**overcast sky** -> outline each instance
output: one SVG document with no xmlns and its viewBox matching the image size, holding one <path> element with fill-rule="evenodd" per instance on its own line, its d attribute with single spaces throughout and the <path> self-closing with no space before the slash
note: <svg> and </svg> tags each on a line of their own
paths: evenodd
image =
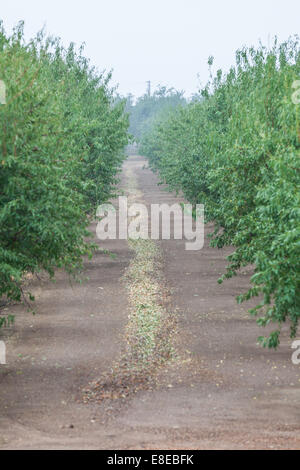
<svg viewBox="0 0 300 470">
<path fill-rule="evenodd" d="M 21 19 L 25 20 L 26 37 L 31 37 L 45 25 L 48 33 L 61 37 L 65 45 L 72 41 L 77 44 L 86 43 L 86 54 L 99 69 L 113 69 L 114 83 L 119 83 L 119 91 L 123 94 L 132 93 L 137 96 L 143 94 L 146 88 L 146 81 L 151 79 L 152 87 L 162 84 L 185 90 L 188 95 L 196 92 L 199 87 L 199 79 L 204 84 L 208 77 L 207 58 L 212 54 L 215 58 L 216 68 L 228 69 L 234 62 L 236 49 L 244 45 L 257 45 L 260 39 L 265 44 L 272 43 L 272 39 L 276 34 L 281 41 L 300 32 L 300 0 L 294 0 L 80 0 L 0 0 L 0 17 L 8 31 Z"/>
</svg>

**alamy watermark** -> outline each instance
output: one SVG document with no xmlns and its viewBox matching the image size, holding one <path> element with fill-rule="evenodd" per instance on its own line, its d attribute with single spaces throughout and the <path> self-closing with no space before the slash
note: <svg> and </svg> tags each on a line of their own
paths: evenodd
<svg viewBox="0 0 300 470">
<path fill-rule="evenodd" d="M 3 80 L 0 80 L 0 105 L 2 104 L 6 104 L 6 86 Z"/>
<path fill-rule="evenodd" d="M 296 350 L 292 355 L 292 363 L 295 365 L 299 365 L 300 363 L 300 340 L 297 340 L 293 342 L 291 347 Z"/>
<path fill-rule="evenodd" d="M 292 100 L 293 104 L 297 105 L 300 104 L 300 80 L 295 80 L 292 84 L 292 88 L 296 90 L 296 91 L 293 92 L 292 96 Z"/>
<path fill-rule="evenodd" d="M 198 203 L 194 208 L 192 204 L 150 204 L 150 213 L 149 209 L 146 205 L 139 203 L 134 203 L 129 208 L 127 196 L 120 196 L 118 202 L 118 210 L 111 204 L 104 204 L 99 206 L 96 214 L 99 219 L 96 230 L 97 237 L 101 240 L 114 239 L 124 240 L 129 239 L 144 239 L 159 240 L 157 239 L 169 240 L 173 237 L 176 240 L 187 240 L 185 244 L 186 250 L 191 251 L 203 249 L 204 243 L 204 205 Z"/>
<path fill-rule="evenodd" d="M 6 365 L 6 346 L 4 342 L 5 341 L 0 341 L 0 365 Z"/>
</svg>

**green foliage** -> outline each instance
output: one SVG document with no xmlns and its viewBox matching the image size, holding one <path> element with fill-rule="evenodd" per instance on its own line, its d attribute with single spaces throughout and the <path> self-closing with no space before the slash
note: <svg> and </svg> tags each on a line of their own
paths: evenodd
<svg viewBox="0 0 300 470">
<path fill-rule="evenodd" d="M 140 151 L 149 157 L 152 167 L 158 170 L 162 179 L 174 190 L 182 190 L 186 198 L 193 203 L 205 203 L 206 219 L 214 222 L 216 228 L 212 238 L 213 246 L 235 245 L 235 251 L 229 258 L 227 272 L 219 281 L 235 275 L 242 266 L 253 265 L 255 272 L 251 280 L 252 286 L 248 291 L 237 298 L 239 302 L 258 296 L 261 300 L 251 312 L 257 319 L 258 325 L 265 326 L 273 322 L 279 326 L 269 337 L 260 337 L 263 346 L 278 347 L 281 325 L 288 320 L 291 326 L 291 337 L 295 337 L 300 315 L 300 156 L 300 117 L 299 104 L 295 104 L 292 99 L 294 82 L 300 77 L 300 54 L 298 41 L 290 40 L 278 46 L 276 41 L 271 51 L 261 46 L 257 51 L 252 48 L 238 51 L 236 64 L 225 77 L 219 70 L 215 79 L 202 91 L 203 101 L 192 103 L 184 108 L 178 109 L 166 120 L 157 124 L 151 132 L 144 137 Z"/>
<path fill-rule="evenodd" d="M 110 76 L 99 75 L 82 55 L 82 50 L 76 52 L 73 43 L 66 51 L 57 39 L 45 38 L 42 33 L 28 43 L 24 43 L 23 24 L 21 22 L 9 38 L 0 24 L 0 77 L 7 86 L 6 104 L 0 107 L 0 295 L 19 301 L 22 296 L 22 278 L 25 273 L 45 270 L 53 277 L 55 267 L 62 267 L 73 273 L 81 264 L 82 255 L 92 253 L 92 246 L 86 240 L 89 217 L 96 205 L 105 201 L 111 196 L 117 173 L 123 158 L 123 149 L 127 142 L 128 117 L 124 113 L 125 102 L 115 103 L 113 91 L 108 87 Z"/>
</svg>

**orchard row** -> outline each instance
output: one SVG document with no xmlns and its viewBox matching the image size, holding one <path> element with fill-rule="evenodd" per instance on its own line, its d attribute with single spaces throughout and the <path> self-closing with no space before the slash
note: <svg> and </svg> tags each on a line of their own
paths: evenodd
<svg viewBox="0 0 300 470">
<path fill-rule="evenodd" d="M 238 297 L 239 302 L 257 297 L 256 307 L 251 310 L 260 325 L 276 324 L 272 332 L 260 338 L 263 346 L 274 347 L 278 346 L 281 327 L 286 321 L 290 325 L 292 338 L 296 335 L 300 312 L 300 98 L 300 54 L 299 43 L 295 39 L 282 44 L 275 43 L 272 48 L 244 49 L 236 53 L 236 65 L 225 75 L 220 70 L 201 93 L 201 98 L 185 106 L 179 106 L 142 136 L 140 149 L 141 153 L 149 157 L 152 167 L 158 171 L 162 180 L 168 184 L 171 190 L 182 191 L 188 202 L 205 204 L 206 217 L 216 225 L 211 244 L 218 247 L 229 245 L 236 247 L 228 259 L 227 272 L 218 282 L 237 274 L 241 267 L 253 264 L 253 274 L 249 290 Z M 214 65 L 211 57 L 209 65 Z"/>
<path fill-rule="evenodd" d="M 72 43 L 66 50 L 57 38 L 45 37 L 43 32 L 31 41 L 25 41 L 22 22 L 9 37 L 0 24 L 0 60 L 1 80 L 5 88 L 5 103 L 0 106 L 0 295 L 16 300 L 22 299 L 22 279 L 25 273 L 33 273 L 43 270 L 53 275 L 55 268 L 62 267 L 71 273 L 81 265 L 82 254 L 90 254 L 93 248 L 87 241 L 89 217 L 97 205 L 107 200 L 111 195 L 123 157 L 123 150 L 128 141 L 128 118 L 124 111 L 124 102 L 114 99 L 114 90 L 109 86 L 110 74 L 102 74 L 90 66 L 81 49 L 77 51 Z"/>
</svg>

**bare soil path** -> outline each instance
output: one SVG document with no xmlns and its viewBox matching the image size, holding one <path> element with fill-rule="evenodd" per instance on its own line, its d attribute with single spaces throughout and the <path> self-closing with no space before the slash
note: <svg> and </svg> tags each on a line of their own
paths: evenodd
<svg viewBox="0 0 300 470">
<path fill-rule="evenodd" d="M 36 308 L 38 313 L 34 318 L 21 306 L 11 306 L 6 313 L 16 313 L 16 324 L 12 332 L 4 332 L 7 348 L 7 366 L 0 366 L 0 449 L 238 449 L 255 448 L 300 449 L 300 369 L 291 362 L 291 341 L 284 330 L 281 347 L 277 352 L 263 350 L 255 342 L 261 331 L 247 313 L 247 305 L 238 306 L 234 297 L 250 283 L 248 270 L 219 287 L 217 280 L 226 265 L 225 257 L 230 251 L 210 248 L 208 240 L 201 251 L 186 252 L 184 241 L 168 240 L 158 242 L 163 258 L 163 273 L 171 294 L 168 308 L 177 318 L 176 344 L 178 360 L 163 368 L 157 388 L 138 392 L 129 399 L 84 404 L 81 399 L 83 387 L 109 370 L 121 351 L 124 330 L 128 321 L 128 296 L 122 278 L 131 261 L 133 254 L 126 241 L 115 240 L 102 243 L 102 247 L 117 255 L 114 259 L 100 252 L 90 261 L 85 261 L 85 274 L 89 279 L 81 284 L 70 285 L 67 276 L 62 272 L 57 273 L 57 283 L 34 281 L 33 290 L 37 297 Z M 131 157 L 124 163 L 124 174 L 129 171 L 135 175 L 142 199 L 148 204 L 178 202 L 178 198 L 164 191 L 142 157 Z"/>
</svg>

